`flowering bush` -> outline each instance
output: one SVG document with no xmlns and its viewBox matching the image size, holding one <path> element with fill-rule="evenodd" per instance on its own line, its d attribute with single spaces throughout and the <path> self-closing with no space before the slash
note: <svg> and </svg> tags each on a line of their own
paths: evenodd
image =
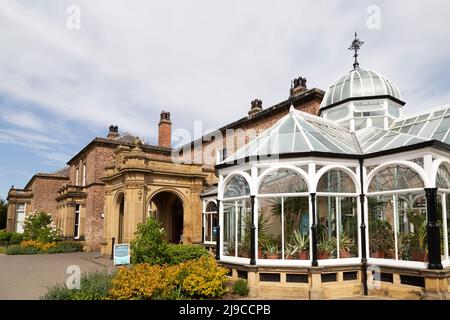
<svg viewBox="0 0 450 320">
<path fill-rule="evenodd" d="M 52 248 L 54 248 L 58 245 L 55 242 L 45 243 L 39 241 L 33 240 L 24 240 L 26 241 L 22 241 L 20 245 L 21 246 L 24 248 L 31 247 L 38 249 L 40 251 L 45 252 Z"/>
<path fill-rule="evenodd" d="M 215 260 L 211 257 L 202 257 L 196 260 L 191 260 L 177 265 L 169 266 L 152 265 L 145 263 L 136 265 L 130 268 L 121 268 L 112 282 L 112 288 L 109 293 L 110 299 L 134 299 L 138 300 L 147 299 L 168 299 L 191 298 L 216 298 L 221 296 L 226 293 L 227 271 L 225 268 L 219 266 Z"/>
<path fill-rule="evenodd" d="M 218 264 L 212 257 L 202 257 L 197 260 L 192 260 L 184 263 L 183 269 L 186 274 L 182 282 L 182 291 L 185 296 L 193 298 L 210 298 L 208 299 L 219 297 L 223 295 L 227 292 L 226 286 L 227 278 L 227 269 L 220 266 Z"/>
<path fill-rule="evenodd" d="M 58 235 L 60 231 L 54 224 L 51 215 L 44 212 L 37 212 L 36 210 L 33 212 L 28 214 L 25 219 L 24 224 L 24 230 L 23 234 L 25 240 L 36 240 L 40 242 L 47 243 L 55 242 L 59 239 Z"/>
<path fill-rule="evenodd" d="M 160 264 L 164 263 L 168 245 L 167 241 L 165 241 L 165 231 L 162 227 L 160 222 L 152 217 L 148 217 L 146 224 L 139 224 L 136 235 L 136 239 L 132 241 L 130 246 L 132 263 L 139 263 Z"/>
</svg>

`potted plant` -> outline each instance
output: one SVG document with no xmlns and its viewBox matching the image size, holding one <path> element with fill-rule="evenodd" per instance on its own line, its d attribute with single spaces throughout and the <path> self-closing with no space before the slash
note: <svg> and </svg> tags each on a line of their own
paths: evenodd
<svg viewBox="0 0 450 320">
<path fill-rule="evenodd" d="M 411 240 L 411 259 L 414 261 L 423 261 L 423 262 L 427 261 L 427 245 L 426 216 L 419 213 L 415 213 L 412 209 L 407 212 L 408 221 L 413 225 L 413 231 L 410 236 Z"/>
<path fill-rule="evenodd" d="M 250 256 L 250 247 L 248 241 L 245 240 L 247 239 L 242 239 L 244 240 L 241 240 L 238 247 L 239 247 L 238 254 L 239 252 L 239 257 L 249 258 Z"/>
<path fill-rule="evenodd" d="M 291 244 L 289 242 L 285 248 L 285 259 L 294 259 L 295 257 L 295 253 L 297 252 L 297 248 Z"/>
<path fill-rule="evenodd" d="M 266 253 L 266 258 L 269 259 L 279 259 L 280 257 L 280 251 L 277 244 L 273 242 L 274 243 L 269 243 L 267 244 L 265 249 Z"/>
<path fill-rule="evenodd" d="M 374 217 L 370 223 L 369 227 L 370 237 L 370 242 L 371 258 L 385 258 L 388 254 L 388 252 L 394 248 L 393 233 L 392 228 L 388 221 L 377 218 Z"/>
<path fill-rule="evenodd" d="M 353 255 L 351 254 L 352 250 L 353 246 L 354 246 L 353 239 L 344 232 L 340 234 L 339 241 L 339 254 L 340 258 L 349 258 Z"/>
<path fill-rule="evenodd" d="M 319 242 L 317 248 L 318 246 L 318 254 L 317 259 L 329 259 L 335 247 L 333 244 L 333 239 L 335 238 L 331 238 L 327 240 L 326 241 L 325 237 L 322 237 Z"/>
<path fill-rule="evenodd" d="M 308 260 L 309 258 L 309 240 L 308 236 L 304 235 L 303 236 L 299 230 L 295 230 L 292 235 L 292 245 L 295 249 L 295 251 L 297 254 L 298 259 L 303 260 Z"/>
</svg>

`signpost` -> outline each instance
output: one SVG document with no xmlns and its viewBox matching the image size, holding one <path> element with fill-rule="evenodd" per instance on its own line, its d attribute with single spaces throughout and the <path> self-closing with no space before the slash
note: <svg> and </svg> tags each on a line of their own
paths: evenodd
<svg viewBox="0 0 450 320">
<path fill-rule="evenodd" d="M 118 245 L 114 245 L 114 265 L 129 265 L 130 263 L 130 248 L 129 244 L 116 244 Z"/>
</svg>

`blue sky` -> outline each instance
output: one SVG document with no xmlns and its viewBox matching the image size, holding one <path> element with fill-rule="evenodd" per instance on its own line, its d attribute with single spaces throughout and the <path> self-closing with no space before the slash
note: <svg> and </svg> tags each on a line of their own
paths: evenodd
<svg viewBox="0 0 450 320">
<path fill-rule="evenodd" d="M 360 53 L 360 67 L 374 69 L 394 81 L 400 89 L 407 104 L 403 109 L 406 114 L 449 103 L 450 63 L 450 3 L 439 1 L 360 1 L 211 1 L 207 0 L 177 1 L 117 1 L 113 0 L 57 1 L 39 0 L 19 1 L 1 0 L 0 5 L 0 118 L 0 197 L 5 197 L 10 186 L 23 187 L 35 172 L 47 172 L 59 169 L 95 136 L 106 136 L 108 125 L 117 124 L 121 132 L 128 131 L 156 144 L 156 133 L 160 110 L 165 109 L 171 112 L 174 128 L 193 130 L 194 121 L 203 121 L 204 130 L 218 127 L 246 115 L 252 99 L 260 98 L 266 108 L 287 98 L 291 79 L 301 75 L 308 79 L 308 86 L 325 89 L 333 80 L 352 69 L 352 53 L 347 50 L 356 29 L 365 43 Z M 80 30 L 69 30 L 66 25 L 68 17 L 67 8 L 73 4 L 80 7 L 81 21 Z M 380 9 L 380 28 L 368 28 L 367 23 L 374 11 L 366 12 L 373 4 Z"/>
</svg>

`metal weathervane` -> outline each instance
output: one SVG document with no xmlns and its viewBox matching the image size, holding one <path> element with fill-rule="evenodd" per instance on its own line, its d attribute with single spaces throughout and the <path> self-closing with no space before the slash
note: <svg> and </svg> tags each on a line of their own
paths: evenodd
<svg viewBox="0 0 450 320">
<path fill-rule="evenodd" d="M 354 52 L 354 56 L 353 56 L 355 59 L 353 66 L 354 69 L 359 69 L 359 63 L 357 59 L 358 55 L 358 52 L 364 42 L 359 40 L 357 37 L 357 33 L 355 31 L 355 38 L 352 42 L 351 46 L 347 49 L 355 51 Z"/>
</svg>

